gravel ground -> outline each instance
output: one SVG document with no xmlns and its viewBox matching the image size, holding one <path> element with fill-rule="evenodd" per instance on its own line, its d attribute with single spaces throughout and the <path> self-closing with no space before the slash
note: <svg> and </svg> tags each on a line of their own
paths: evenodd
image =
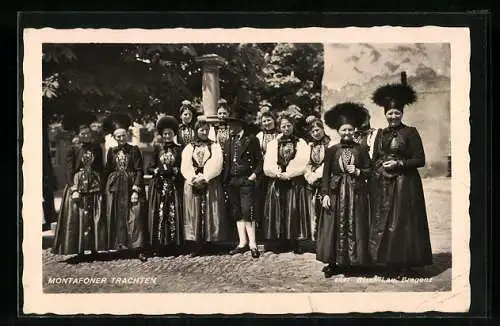
<svg viewBox="0 0 500 326">
<path fill-rule="evenodd" d="M 257 260 L 252 259 L 249 253 L 233 256 L 218 254 L 195 257 L 184 255 L 173 257 L 154 257 L 144 263 L 129 257 L 114 257 L 102 254 L 97 257 L 94 262 L 72 262 L 71 257 L 54 255 L 47 250 L 43 250 L 43 280 L 44 292 L 52 293 L 75 292 L 79 293 L 116 292 L 230 292 L 234 293 L 251 292 L 357 292 L 398 291 L 449 291 L 451 287 L 451 180 L 446 178 L 423 179 L 434 257 L 434 264 L 420 270 L 416 278 L 399 280 L 385 279 L 377 273 L 366 277 L 344 274 L 337 275 L 329 279 L 325 279 L 321 270 L 323 265 L 316 261 L 314 253 L 295 254 L 266 252 Z M 63 278 L 70 281 L 75 277 L 78 284 L 61 284 Z"/>
</svg>

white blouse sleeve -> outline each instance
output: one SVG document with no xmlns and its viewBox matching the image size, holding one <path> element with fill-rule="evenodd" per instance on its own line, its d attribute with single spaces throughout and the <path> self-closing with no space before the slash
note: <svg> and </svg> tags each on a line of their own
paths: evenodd
<svg viewBox="0 0 500 326">
<path fill-rule="evenodd" d="M 190 183 L 192 179 L 195 175 L 195 170 L 192 163 L 193 149 L 194 149 L 192 145 L 188 144 L 184 149 L 182 152 L 181 161 L 181 168 L 180 166 L 182 176 L 186 179 L 186 182 Z"/>
<path fill-rule="evenodd" d="M 314 173 L 312 170 L 312 163 L 310 158 L 310 154 L 312 150 L 312 145 L 309 143 L 308 145 L 307 143 L 309 156 L 308 162 L 305 169 L 304 174 L 305 180 L 306 178 L 307 183 L 312 183 L 311 179 L 313 178 L 315 174 Z"/>
<path fill-rule="evenodd" d="M 379 131 L 378 127 L 377 129 L 374 130 L 367 141 L 367 145 L 369 146 L 369 155 L 371 159 L 373 157 L 374 147 L 375 140 L 377 135 Z"/>
<path fill-rule="evenodd" d="M 204 179 L 208 182 L 212 179 L 220 175 L 222 171 L 223 165 L 223 155 L 221 147 L 218 143 L 213 143 L 211 146 L 211 156 L 204 165 L 203 174 Z"/>
<path fill-rule="evenodd" d="M 277 139 L 274 139 L 267 144 L 267 148 L 266 153 L 264 157 L 263 170 L 265 175 L 272 178 L 276 177 L 276 175 L 280 172 L 280 168 L 277 164 L 277 156 L 278 144 Z"/>
<path fill-rule="evenodd" d="M 312 171 L 312 164 L 310 158 L 310 154 L 312 150 L 312 145 L 313 144 L 309 143 L 307 145 L 309 157 L 308 162 L 306 166 L 305 173 L 311 173 Z"/>
<path fill-rule="evenodd" d="M 256 136 L 256 137 L 259 141 L 260 146 L 262 146 L 263 138 L 263 132 L 261 131 L 257 133 Z"/>
<path fill-rule="evenodd" d="M 216 140 L 216 134 L 214 126 L 210 126 L 208 137 L 210 140 L 215 142 Z"/>
<path fill-rule="evenodd" d="M 299 176 L 304 174 L 309 160 L 308 148 L 307 144 L 301 137 L 297 143 L 297 151 L 295 157 L 289 163 L 286 170 L 285 175 L 286 177 L 291 178 Z"/>
<path fill-rule="evenodd" d="M 315 181 L 321 178 L 322 178 L 323 174 L 324 164 L 323 162 L 314 172 L 313 174 L 314 176 L 313 180 Z"/>
</svg>

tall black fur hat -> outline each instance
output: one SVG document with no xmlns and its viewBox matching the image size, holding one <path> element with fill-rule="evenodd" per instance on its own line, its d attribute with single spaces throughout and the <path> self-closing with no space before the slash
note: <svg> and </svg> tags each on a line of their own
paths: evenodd
<svg viewBox="0 0 500 326">
<path fill-rule="evenodd" d="M 344 124 L 351 124 L 355 128 L 359 128 L 367 120 L 368 110 L 361 104 L 350 102 L 345 102 L 336 105 L 329 110 L 324 114 L 324 120 L 326 125 L 331 128 L 337 130 Z"/>
<path fill-rule="evenodd" d="M 407 82 L 407 77 L 406 72 L 401 72 L 401 83 L 393 84 L 388 84 L 380 87 L 373 93 L 372 98 L 373 102 L 379 106 L 383 107 L 386 113 L 389 109 L 394 108 L 403 111 L 404 107 L 417 101 L 417 96 L 415 91 Z"/>
<path fill-rule="evenodd" d="M 168 128 L 173 130 L 175 134 L 178 134 L 179 124 L 176 118 L 172 116 L 168 115 L 162 117 L 157 121 L 156 128 L 159 134 L 162 134 L 164 129 Z"/>
</svg>

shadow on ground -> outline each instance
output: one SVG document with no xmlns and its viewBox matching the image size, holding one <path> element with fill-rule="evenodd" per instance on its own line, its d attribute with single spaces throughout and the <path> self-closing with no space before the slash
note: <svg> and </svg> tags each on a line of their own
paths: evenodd
<svg viewBox="0 0 500 326">
<path fill-rule="evenodd" d="M 435 253 L 433 256 L 433 264 L 428 266 L 414 268 L 401 272 L 401 270 L 396 270 L 380 266 L 373 266 L 349 268 L 342 268 L 338 269 L 337 273 L 342 274 L 346 277 L 370 277 L 395 278 L 399 277 L 420 278 L 432 278 L 441 274 L 452 267 L 452 260 L 451 253 Z"/>
<path fill-rule="evenodd" d="M 174 257 L 186 255 L 197 256 L 221 256 L 228 255 L 228 253 L 235 245 L 231 243 L 223 243 L 221 244 L 207 244 L 201 247 L 193 244 L 187 244 L 184 248 L 180 249 L 173 248 L 169 250 L 164 250 L 153 253 L 154 252 L 150 249 L 143 251 L 149 259 L 154 256 L 163 257 Z M 89 253 L 82 256 L 73 255 L 72 257 L 58 261 L 61 263 L 76 264 L 86 262 L 100 262 L 122 260 L 128 260 L 137 258 L 139 252 L 135 250 L 122 250 L 120 251 L 114 251 L 93 253 Z M 52 243 L 47 240 L 47 248 L 51 247 Z"/>
</svg>

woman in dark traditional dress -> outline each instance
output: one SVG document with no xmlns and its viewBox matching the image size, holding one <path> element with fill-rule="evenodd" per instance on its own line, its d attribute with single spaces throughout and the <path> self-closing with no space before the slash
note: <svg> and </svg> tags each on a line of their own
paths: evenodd
<svg viewBox="0 0 500 326">
<path fill-rule="evenodd" d="M 361 266 L 369 264 L 368 241 L 369 228 L 368 191 L 366 180 L 370 173 L 370 160 L 367 147 L 356 143 L 353 139 L 354 128 L 360 125 L 364 118 L 363 106 L 347 102 L 335 106 L 325 114 L 325 122 L 329 127 L 338 131 L 341 142 L 328 148 L 325 154 L 321 191 L 324 211 L 320 218 L 318 225 L 318 236 L 316 252 L 316 259 L 327 264 L 323 270 L 326 277 L 331 277 L 338 267 Z"/>
<path fill-rule="evenodd" d="M 330 137 L 325 134 L 323 122 L 315 116 L 309 116 L 306 120 L 311 140 L 308 144 L 309 146 L 309 159 L 304 176 L 307 183 L 306 192 L 311 224 L 311 238 L 314 242 L 317 237 L 317 222 L 321 212 L 322 203 L 321 188 L 321 180 L 323 176 L 323 173 L 325 154 L 327 148 L 333 145 Z"/>
<path fill-rule="evenodd" d="M 276 126 L 276 117 L 274 113 L 270 110 L 270 105 L 266 105 L 261 108 L 260 123 L 260 131 L 255 135 L 259 141 L 262 153 L 265 158 L 266 149 L 269 142 L 277 138 L 280 132 Z M 270 180 L 271 179 L 263 174 L 259 182 L 259 187 L 262 191 L 259 192 L 256 206 L 258 207 L 256 221 L 257 236 L 260 240 L 263 236 L 262 229 L 260 226 L 264 212 L 266 193 Z"/>
<path fill-rule="evenodd" d="M 299 240 L 309 239 L 311 234 L 306 195 L 304 175 L 308 159 L 308 150 L 307 143 L 301 138 L 294 135 L 294 122 L 292 118 L 285 114 L 280 117 L 278 121 L 282 134 L 268 144 L 264 161 L 264 174 L 270 178 L 266 196 L 263 219 L 261 224 L 263 236 L 267 240 L 282 240 L 283 249 L 291 249 L 296 253 L 300 253 Z"/>
<path fill-rule="evenodd" d="M 153 256 L 162 253 L 164 249 L 180 249 L 183 239 L 182 204 L 181 191 L 182 183 L 180 171 L 181 157 L 182 150 L 180 145 L 175 143 L 174 139 L 178 131 L 178 122 L 173 116 L 164 116 L 158 120 L 157 125 L 158 134 L 162 135 L 163 143 L 155 146 L 153 159 L 147 168 L 147 172 L 153 176 L 149 188 L 149 208 L 148 212 L 149 216 L 149 230 L 150 244 L 153 250 Z"/>
<path fill-rule="evenodd" d="M 257 137 L 260 143 L 263 155 L 265 155 L 267 146 L 269 142 L 277 138 L 280 133 L 276 126 L 276 118 L 274 114 L 270 111 L 264 111 L 261 116 L 261 131 L 257 133 Z"/>
<path fill-rule="evenodd" d="M 184 100 L 181 105 L 180 112 L 181 125 L 180 123 L 177 137 L 177 141 L 181 146 L 183 148 L 193 140 L 195 136 L 195 132 L 193 126 L 195 122 L 195 109 L 190 101 Z"/>
<path fill-rule="evenodd" d="M 106 179 L 105 191 L 106 197 L 106 213 L 108 225 L 108 244 L 111 249 L 118 250 L 130 250 L 135 252 L 141 261 L 147 261 L 144 251 L 148 239 L 147 230 L 147 207 L 145 190 L 143 186 L 143 159 L 140 149 L 136 146 L 127 143 L 127 130 L 131 123 L 130 117 L 124 114 L 116 114 L 109 118 L 113 125 L 113 135 L 118 145 L 108 150 L 105 169 Z"/>
<path fill-rule="evenodd" d="M 209 139 L 218 143 L 221 147 L 223 151 L 225 146 L 225 145 L 228 140 L 230 136 L 230 130 L 229 126 L 225 120 L 231 113 L 231 111 L 228 105 L 226 100 L 222 99 L 218 100 L 217 117 L 217 121 L 215 121 L 213 125 L 210 129 L 209 135 Z"/>
<path fill-rule="evenodd" d="M 389 125 L 378 133 L 374 146 L 373 163 L 374 169 L 371 181 L 371 195 L 372 217 L 370 235 L 370 254 L 375 263 L 386 265 L 401 277 L 412 268 L 432 264 L 432 255 L 425 201 L 421 178 L 417 169 L 425 166 L 425 155 L 421 138 L 416 128 L 408 126 L 402 123 L 403 111 L 405 106 L 416 101 L 416 94 L 412 87 L 406 83 L 406 74 L 402 72 L 402 80 L 400 84 L 391 84 L 380 87 L 373 93 L 373 101 L 378 105 L 384 108 L 385 115 Z"/>
<path fill-rule="evenodd" d="M 222 241 L 227 240 L 228 224 L 220 175 L 223 167 L 223 154 L 220 145 L 208 139 L 209 125 L 206 121 L 198 120 L 195 125 L 196 136 L 193 142 L 187 145 L 182 152 L 181 163 L 181 173 L 185 179 L 184 188 L 183 214 L 184 222 L 184 236 L 186 241 L 194 241 L 197 246 L 193 254 L 199 254 L 203 248 L 205 243 Z"/>
<path fill-rule="evenodd" d="M 207 116 L 199 117 L 200 119 L 212 122 L 209 133 L 209 138 L 210 140 L 219 144 L 221 148 L 224 158 L 226 153 L 224 153 L 225 146 L 228 141 L 230 137 L 230 129 L 229 125 L 225 119 L 231 114 L 231 110 L 226 100 L 221 98 L 218 102 L 217 115 L 208 117 Z M 225 208 L 226 212 L 226 216 L 229 216 L 230 212 L 229 202 L 228 185 L 223 184 L 224 200 Z"/>
<path fill-rule="evenodd" d="M 89 123 L 96 119 L 89 112 L 76 112 L 65 117 L 64 125 L 66 130 L 76 130 L 81 144 L 77 146 L 72 146 L 68 151 L 65 162 L 66 185 L 64 189 L 57 225 L 53 249 L 54 253 L 66 255 L 71 254 L 83 255 L 85 250 L 90 250 L 94 253 L 108 249 L 106 242 L 106 225 L 103 217 L 102 202 L 103 164 L 101 146 L 93 141 Z"/>
</svg>

